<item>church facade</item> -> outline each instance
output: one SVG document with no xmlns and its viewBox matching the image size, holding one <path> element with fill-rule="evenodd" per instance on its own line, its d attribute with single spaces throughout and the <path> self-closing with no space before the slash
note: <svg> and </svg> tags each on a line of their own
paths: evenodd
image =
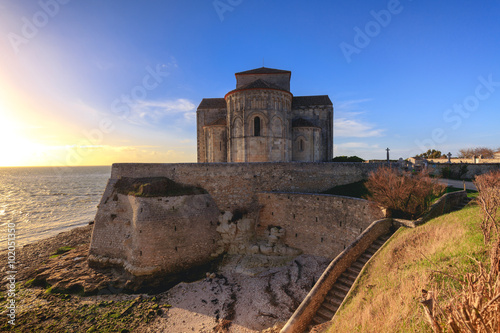
<svg viewBox="0 0 500 333">
<path fill-rule="evenodd" d="M 248 162 L 288 162 L 293 161 L 312 162 L 331 161 L 333 153 L 333 105 L 328 95 L 308 96 L 294 96 L 290 91 L 291 71 L 261 67 L 257 69 L 236 73 L 236 88 L 226 94 L 224 98 L 203 98 L 197 110 L 197 158 L 199 163 Z"/>
</svg>

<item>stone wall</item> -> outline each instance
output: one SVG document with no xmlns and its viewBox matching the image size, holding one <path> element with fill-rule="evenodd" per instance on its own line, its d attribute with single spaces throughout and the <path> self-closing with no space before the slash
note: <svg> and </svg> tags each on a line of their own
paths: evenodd
<svg viewBox="0 0 500 333">
<path fill-rule="evenodd" d="M 340 253 L 362 233 L 373 221 L 384 217 L 382 210 L 375 204 L 366 200 L 340 196 L 328 195 L 316 195 L 297 193 L 258 193 L 258 200 L 261 207 L 256 231 L 257 237 L 262 238 L 269 229 L 275 226 L 279 226 L 285 229 L 286 234 L 282 239 L 287 246 L 301 250 L 306 254 L 321 256 L 332 259 Z"/>
<path fill-rule="evenodd" d="M 219 215 L 219 211 L 209 194 L 189 195 L 170 197 L 141 197 L 119 194 L 114 189 L 115 182 L 111 180 L 100 204 L 95 220 L 89 255 L 89 262 L 98 266 L 118 265 L 124 268 L 133 275 L 138 276 L 167 273 L 172 274 L 179 273 L 204 264 L 213 259 L 212 254 L 216 253 L 220 236 L 216 230 Z"/>
<path fill-rule="evenodd" d="M 339 276 L 373 243 L 379 237 L 389 233 L 392 223 L 392 219 L 384 219 L 371 223 L 369 227 L 360 235 L 340 254 L 331 262 L 325 271 L 306 297 L 280 332 L 281 333 L 300 333 L 304 332 L 324 300 L 326 296 Z"/>
<path fill-rule="evenodd" d="M 315 105 L 313 106 L 293 106 L 292 113 L 294 118 L 303 118 L 308 120 L 321 129 L 319 136 L 320 143 L 316 146 L 319 151 L 319 160 L 324 161 L 330 161 L 333 157 L 333 105 Z"/>
<path fill-rule="evenodd" d="M 437 163 L 435 164 L 429 164 L 428 168 L 431 173 L 438 176 L 442 176 L 442 169 L 449 168 L 451 172 L 452 178 L 469 179 L 473 179 L 477 175 L 484 174 L 496 170 L 500 170 L 500 163 L 486 163 L 474 164 L 466 163 L 460 164 Z"/>
<path fill-rule="evenodd" d="M 185 164 L 113 164 L 111 178 L 130 177 L 134 178 L 147 177 L 166 177 L 183 184 L 198 186 L 208 191 L 214 199 L 220 211 L 232 211 L 237 208 L 251 208 L 258 204 L 257 193 L 262 192 L 290 192 L 317 193 L 338 185 L 349 184 L 366 178 L 369 172 L 375 170 L 380 166 L 376 164 L 356 163 L 319 163 L 290 162 L 286 163 L 207 163 Z"/>
</svg>

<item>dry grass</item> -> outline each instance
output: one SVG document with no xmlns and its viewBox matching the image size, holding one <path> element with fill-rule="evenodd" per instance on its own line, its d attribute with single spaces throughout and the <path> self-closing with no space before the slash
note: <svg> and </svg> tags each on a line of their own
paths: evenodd
<svg viewBox="0 0 500 333">
<path fill-rule="evenodd" d="M 459 288 L 459 283 L 445 275 L 437 273 L 435 271 L 460 272 L 469 272 L 478 268 L 469 256 L 477 258 L 482 261 L 487 261 L 487 255 L 483 249 L 481 232 L 478 227 L 481 222 L 479 207 L 471 207 L 435 219 L 416 229 L 399 229 L 392 240 L 384 246 L 378 256 L 371 261 L 362 273 L 345 305 L 340 309 L 332 326 L 327 332 L 432 332 L 431 328 L 425 319 L 424 311 L 420 303 L 422 290 L 442 290 L 441 294 L 436 296 L 440 301 L 447 302 L 450 292 Z"/>
</svg>

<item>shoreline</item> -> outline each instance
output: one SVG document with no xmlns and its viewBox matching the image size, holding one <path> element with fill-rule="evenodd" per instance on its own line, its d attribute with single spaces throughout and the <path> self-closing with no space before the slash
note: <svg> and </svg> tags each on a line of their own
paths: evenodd
<svg viewBox="0 0 500 333">
<path fill-rule="evenodd" d="M 88 267 L 87 259 L 92 229 L 92 224 L 59 233 L 55 236 L 24 245 L 16 251 L 18 264 L 15 327 L 7 323 L 6 273 L 7 250 L 0 251 L 2 281 L 0 299 L 0 329 L 13 332 L 53 330 L 51 331 L 86 332 L 109 330 L 121 332 L 155 332 L 159 331 L 178 332 L 226 332 L 231 333 L 278 332 L 323 271 L 329 261 L 324 258 L 301 255 L 275 267 L 270 267 L 257 272 L 249 270 L 242 263 L 249 258 L 230 256 L 224 259 L 224 265 L 203 279 L 191 283 L 181 282 L 168 290 L 157 294 L 121 294 L 123 284 L 127 282 L 117 270 L 97 271 Z M 59 255 L 54 254 L 61 248 L 70 249 Z M 92 296 L 84 296 L 84 293 L 96 293 Z"/>
</svg>

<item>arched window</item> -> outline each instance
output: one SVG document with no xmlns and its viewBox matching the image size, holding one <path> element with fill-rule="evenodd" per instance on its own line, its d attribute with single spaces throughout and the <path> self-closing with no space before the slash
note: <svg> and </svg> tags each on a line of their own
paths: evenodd
<svg viewBox="0 0 500 333">
<path fill-rule="evenodd" d="M 302 151 L 300 152 L 304 151 L 304 141 L 305 140 L 301 139 L 299 141 L 299 151 Z"/>
<path fill-rule="evenodd" d="M 254 136 L 260 136 L 261 134 L 261 122 L 259 117 L 258 116 L 254 118 Z"/>
</svg>

